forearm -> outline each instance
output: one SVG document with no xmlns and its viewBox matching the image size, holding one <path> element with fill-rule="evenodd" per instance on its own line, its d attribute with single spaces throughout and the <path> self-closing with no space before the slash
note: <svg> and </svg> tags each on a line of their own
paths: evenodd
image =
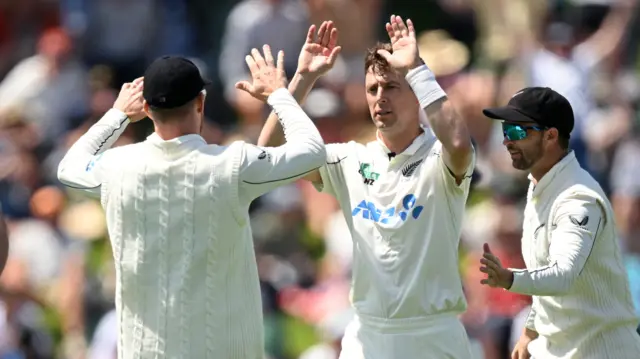
<svg viewBox="0 0 640 359">
<path fill-rule="evenodd" d="M 266 146 L 273 147 L 281 145 L 285 142 L 285 135 L 276 112 L 272 111 L 266 121 L 258 139 L 258 146 Z M 317 79 L 312 76 L 304 76 L 296 72 L 288 87 L 289 92 L 290 92 L 295 100 L 300 104 L 302 104 L 312 89 Z"/>
<path fill-rule="evenodd" d="M 443 89 L 438 84 L 433 73 L 423 64 L 417 64 L 414 68 L 407 73 L 406 78 L 416 95 L 421 106 L 426 114 L 427 124 L 433 131 L 435 135 L 442 144 L 444 150 L 445 162 L 456 175 L 463 175 L 471 160 L 472 150 L 470 134 L 465 121 L 458 115 Z"/>
<path fill-rule="evenodd" d="M 427 118 L 435 135 L 442 143 L 444 148 L 453 156 L 457 155 L 463 162 L 467 163 L 471 155 L 471 138 L 466 123 L 456 111 L 453 105 L 448 98 L 444 97 L 432 103 L 424 109 L 427 115 Z"/>
<path fill-rule="evenodd" d="M 322 152 L 323 155 L 322 162 L 324 162 L 324 154 L 325 152 L 324 143 L 320 134 L 314 123 L 302 109 L 296 101 L 292 101 L 292 96 L 288 96 L 286 93 L 274 93 L 268 100 L 279 123 L 286 143 L 295 144 L 296 148 L 313 148 L 313 152 L 318 153 Z M 285 90 L 283 89 L 276 92 Z"/>
<path fill-rule="evenodd" d="M 103 152 L 110 148 L 124 131 L 129 123 L 129 120 L 125 114 L 119 110 L 111 109 L 95 124 L 73 144 L 61 161 L 58 168 L 58 177 L 61 182 L 72 187 L 79 187 L 83 189 L 93 188 L 100 185 L 100 178 L 98 178 L 95 171 L 91 171 L 91 161 Z"/>
<path fill-rule="evenodd" d="M 571 287 L 577 275 L 575 267 L 554 262 L 553 264 L 532 270 L 512 270 L 514 276 L 512 285 L 508 290 L 515 293 L 539 296 L 552 296 L 565 294 Z"/>
</svg>

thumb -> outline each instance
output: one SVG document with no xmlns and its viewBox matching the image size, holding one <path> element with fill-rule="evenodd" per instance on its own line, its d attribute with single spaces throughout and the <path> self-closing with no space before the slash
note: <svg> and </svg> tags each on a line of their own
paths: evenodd
<svg viewBox="0 0 640 359">
<path fill-rule="evenodd" d="M 384 58 L 385 60 L 389 62 L 391 60 L 392 56 L 390 52 L 386 50 L 378 50 L 377 53 L 378 54 Z"/>
<path fill-rule="evenodd" d="M 341 51 L 341 47 L 339 46 L 338 46 L 334 48 L 330 54 L 328 60 L 329 65 L 333 66 L 335 63 Z"/>
<path fill-rule="evenodd" d="M 249 82 L 245 81 L 240 81 L 242 82 L 238 82 L 235 84 L 235 88 L 249 93 L 253 93 L 254 92 L 254 88 Z"/>
<path fill-rule="evenodd" d="M 492 253 L 488 243 L 484 243 L 483 248 L 484 252 L 487 253 Z"/>
</svg>

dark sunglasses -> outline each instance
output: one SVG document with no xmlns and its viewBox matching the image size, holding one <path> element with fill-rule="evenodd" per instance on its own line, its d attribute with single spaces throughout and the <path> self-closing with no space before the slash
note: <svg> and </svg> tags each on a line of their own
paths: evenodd
<svg viewBox="0 0 640 359">
<path fill-rule="evenodd" d="M 524 139 L 528 136 L 527 130 L 544 131 L 545 128 L 537 126 L 527 126 L 510 123 L 506 123 L 502 123 L 503 134 L 506 139 L 511 141 L 515 141 Z"/>
</svg>

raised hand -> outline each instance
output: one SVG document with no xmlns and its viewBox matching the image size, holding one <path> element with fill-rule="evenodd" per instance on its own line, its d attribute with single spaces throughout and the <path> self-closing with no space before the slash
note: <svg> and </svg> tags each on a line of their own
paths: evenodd
<svg viewBox="0 0 640 359">
<path fill-rule="evenodd" d="M 487 285 L 491 287 L 497 287 L 506 289 L 510 288 L 513 282 L 513 274 L 510 270 L 503 267 L 500 260 L 491 251 L 488 244 L 485 243 L 483 248 L 484 250 L 483 257 L 480 261 L 482 265 L 480 271 L 487 274 L 487 278 L 481 280 L 481 284 Z"/>
<path fill-rule="evenodd" d="M 391 67 L 402 74 L 406 74 L 409 70 L 422 64 L 418 51 L 414 25 L 410 19 L 407 20 L 406 24 L 400 16 L 392 15 L 389 22 L 385 26 L 391 42 L 393 51 L 392 53 L 385 50 L 378 50 L 378 54 L 385 58 Z"/>
<path fill-rule="evenodd" d="M 250 70 L 253 82 L 243 81 L 236 83 L 235 87 L 248 93 L 255 98 L 264 101 L 275 91 L 280 88 L 286 88 L 287 84 L 287 80 L 284 68 L 284 52 L 279 50 L 276 64 L 274 64 L 274 59 L 272 55 L 270 47 L 264 44 L 263 48 L 264 58 L 256 48 L 252 49 L 251 54 L 246 56 L 245 60 Z"/>
<path fill-rule="evenodd" d="M 338 31 L 334 26 L 333 21 L 326 21 L 321 24 L 318 30 L 316 38 L 316 25 L 311 25 L 308 31 L 307 38 L 299 56 L 298 63 L 297 73 L 304 75 L 309 75 L 315 77 L 320 77 L 330 70 L 333 66 L 341 50 L 341 46 L 337 46 L 338 38 Z"/>
<path fill-rule="evenodd" d="M 139 77 L 130 83 L 125 83 L 122 87 L 120 92 L 114 104 L 113 108 L 121 111 L 127 115 L 131 122 L 136 122 L 147 117 L 143 110 L 143 88 L 144 84 L 143 77 Z"/>
</svg>

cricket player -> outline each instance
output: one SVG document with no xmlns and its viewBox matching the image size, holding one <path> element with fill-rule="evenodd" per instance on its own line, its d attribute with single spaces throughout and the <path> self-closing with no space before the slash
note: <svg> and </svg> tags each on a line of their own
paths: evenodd
<svg viewBox="0 0 640 359">
<path fill-rule="evenodd" d="M 532 87 L 524 89 L 515 94 L 505 107 L 484 110 L 485 116 L 503 121 L 504 144 L 510 154 L 514 168 L 529 171 L 530 184 L 524 217 L 522 251 L 527 270 L 505 269 L 486 244 L 480 270 L 488 275 L 483 284 L 533 296 L 532 308 L 523 333 L 512 354 L 513 359 L 533 358 L 538 359 L 601 359 L 605 358 L 626 359 L 640 359 L 640 337 L 636 331 L 639 322 L 635 314 L 621 252 L 618 242 L 613 212 L 609 201 L 600 186 L 589 173 L 582 169 L 568 145 L 574 122 L 573 110 L 566 98 L 549 88 Z"/>
<path fill-rule="evenodd" d="M 254 83 L 242 82 L 237 87 L 270 104 L 281 120 L 288 141 L 278 148 L 266 148 L 239 142 L 226 146 L 208 145 L 199 134 L 203 120 L 205 82 L 194 64 L 182 57 L 162 57 L 153 62 L 146 70 L 143 78 L 124 85 L 112 109 L 72 146 L 59 165 L 58 178 L 67 186 L 78 188 L 100 197 L 106 213 L 117 273 L 116 304 L 118 331 L 118 358 L 190 358 L 263 359 L 264 347 L 261 295 L 247 208 L 255 198 L 276 187 L 290 182 L 322 165 L 326 157 L 325 147 L 318 130 L 287 90 L 283 64 L 284 53 L 279 53 L 276 66 L 269 47 L 265 45 L 264 56 L 255 48 L 247 59 Z M 155 132 L 141 143 L 109 149 L 130 122 L 141 120 L 146 115 L 153 121 Z"/>
<path fill-rule="evenodd" d="M 462 221 L 474 165 L 474 152 L 465 122 L 458 116 L 432 73 L 419 57 L 413 24 L 409 19 L 406 24 L 399 16 L 392 16 L 386 28 L 392 42 L 371 49 L 365 60 L 366 82 L 366 96 L 373 124 L 377 127 L 377 140 L 366 144 L 352 142 L 327 145 L 326 163 L 318 170 L 305 177 L 323 191 L 332 195 L 339 201 L 353 239 L 354 256 L 351 300 L 356 314 L 342 341 L 341 359 L 445 358 L 468 359 L 472 357 L 466 331 L 457 316 L 467 308 L 458 267 L 458 249 Z M 338 32 L 330 21 L 321 25 L 315 39 L 315 26 L 311 27 L 299 58 L 299 67 L 289 89 L 298 100 L 304 98 L 318 77 L 330 69 L 340 49 L 337 45 Z M 272 115 L 265 126 L 259 143 L 278 143 L 282 142 L 276 116 Z M 429 121 L 421 124 L 420 119 L 428 116 Z"/>
</svg>

